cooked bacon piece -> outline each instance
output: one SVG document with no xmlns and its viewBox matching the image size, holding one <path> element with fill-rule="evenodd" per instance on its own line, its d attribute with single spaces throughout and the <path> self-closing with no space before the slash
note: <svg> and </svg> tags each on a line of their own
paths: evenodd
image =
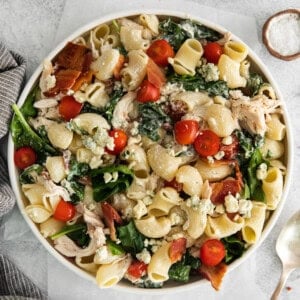
<svg viewBox="0 0 300 300">
<path fill-rule="evenodd" d="M 207 266 L 203 264 L 201 265 L 199 269 L 199 273 L 203 275 L 204 277 L 210 281 L 214 289 L 219 290 L 220 286 L 221 286 L 222 280 L 227 270 L 227 265 L 223 263 L 221 263 L 214 267 Z"/>
<path fill-rule="evenodd" d="M 122 222 L 122 220 L 120 216 L 113 206 L 106 202 L 102 202 L 101 205 L 102 210 L 105 222 L 108 227 L 109 227 L 110 231 L 110 236 L 111 240 L 115 241 L 117 240 L 116 235 L 116 230 L 114 225 L 114 221 L 119 224 L 123 223 Z"/>
<path fill-rule="evenodd" d="M 65 92 L 73 87 L 78 77 L 80 76 L 81 72 L 74 70 L 69 69 L 67 70 L 61 70 L 57 71 L 55 75 L 56 79 L 56 83 L 54 87 L 48 91 L 43 94 L 47 97 L 52 97 L 56 95 L 60 92 Z"/>
<path fill-rule="evenodd" d="M 188 112 L 188 107 L 186 103 L 181 100 L 175 100 L 177 101 L 173 101 L 167 102 L 167 103 L 163 108 L 165 113 L 170 116 L 173 121 L 175 122 L 180 121 L 183 116 Z"/>
<path fill-rule="evenodd" d="M 212 189 L 212 193 L 211 200 L 214 204 L 219 204 L 224 203 L 224 200 L 226 196 L 230 193 L 230 194 L 235 195 L 241 191 L 241 186 L 242 188 L 240 181 L 236 179 L 226 179 L 220 182 L 211 183 L 210 185 Z"/>
<path fill-rule="evenodd" d="M 186 242 L 187 242 L 186 238 L 180 238 L 172 241 L 169 249 L 169 253 L 170 259 L 172 263 L 175 263 L 181 260 L 183 254 L 185 253 L 186 249 Z"/>
<path fill-rule="evenodd" d="M 120 53 L 119 59 L 113 71 L 114 78 L 117 80 L 120 80 L 121 78 L 120 72 L 124 65 L 125 61 L 125 56 L 121 54 Z"/>
<path fill-rule="evenodd" d="M 227 145 L 221 144 L 220 151 L 224 151 L 225 155 L 224 154 L 224 159 L 228 159 L 231 160 L 235 158 L 238 152 L 239 143 L 238 138 L 234 135 L 232 135 L 233 142 L 229 145 Z"/>
<path fill-rule="evenodd" d="M 86 83 L 88 84 L 92 81 L 93 75 L 94 73 L 90 70 L 84 73 L 81 73 L 81 74 L 76 81 L 72 88 L 73 91 L 75 92 L 79 90 L 82 85 Z"/>
<path fill-rule="evenodd" d="M 90 62 L 91 64 L 92 58 L 91 51 L 86 47 L 82 45 L 76 44 L 69 42 L 61 51 L 58 55 L 54 60 L 54 62 L 59 68 L 75 70 L 82 72 L 89 70 Z"/>
</svg>

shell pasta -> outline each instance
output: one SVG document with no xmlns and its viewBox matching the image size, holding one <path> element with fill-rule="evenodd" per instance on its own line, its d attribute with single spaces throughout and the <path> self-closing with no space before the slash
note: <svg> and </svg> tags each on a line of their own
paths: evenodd
<svg viewBox="0 0 300 300">
<path fill-rule="evenodd" d="M 192 20 L 146 14 L 141 14 L 101 24 L 70 42 L 50 61 L 45 64 L 43 72 L 25 103 L 27 109 L 20 109 L 14 104 L 13 130 L 22 124 L 22 130 L 12 131 L 15 146 L 15 163 L 19 170 L 19 181 L 24 200 L 26 213 L 52 247 L 76 266 L 93 277 L 100 288 L 108 288 L 123 281 L 142 288 L 159 288 L 173 280 L 184 283 L 193 281 L 193 275 L 204 279 L 207 270 L 224 270 L 250 247 L 259 242 L 269 217 L 278 206 L 284 193 L 285 177 L 288 171 L 286 159 L 287 145 L 286 125 L 276 90 L 266 79 L 266 75 L 260 72 L 246 45 L 231 38 L 229 33 L 223 34 Z M 203 254 L 209 242 L 223 248 L 218 259 L 211 253 Z"/>
</svg>

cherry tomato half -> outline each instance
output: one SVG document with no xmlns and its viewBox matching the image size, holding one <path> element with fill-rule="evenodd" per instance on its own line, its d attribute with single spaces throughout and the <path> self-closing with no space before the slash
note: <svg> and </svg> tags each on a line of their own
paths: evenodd
<svg viewBox="0 0 300 300">
<path fill-rule="evenodd" d="M 69 202 L 67 202 L 62 199 L 61 199 L 58 204 L 54 212 L 53 216 L 56 220 L 60 220 L 61 221 L 66 222 L 70 220 L 75 216 L 76 210 L 74 205 L 73 205 Z"/>
<path fill-rule="evenodd" d="M 222 261 L 226 254 L 226 252 L 225 248 L 223 244 L 220 240 L 215 239 L 211 239 L 204 242 L 200 249 L 200 258 L 203 264 L 207 265 L 208 266 L 215 266 L 219 264 Z"/>
<path fill-rule="evenodd" d="M 170 57 L 174 57 L 175 55 L 174 51 L 172 47 L 167 41 L 162 39 L 163 40 L 157 40 L 153 42 L 147 50 L 146 52 L 149 57 L 158 65 L 162 67 L 166 67 L 168 64 L 168 58 Z"/>
<path fill-rule="evenodd" d="M 108 133 L 110 137 L 113 137 L 114 141 L 114 149 L 112 150 L 106 148 L 106 151 L 110 154 L 116 155 L 120 153 L 126 147 L 127 143 L 127 138 L 128 140 L 126 133 L 122 130 L 118 129 L 114 129 L 110 131 Z"/>
<path fill-rule="evenodd" d="M 193 120 L 182 120 L 175 123 L 174 130 L 175 138 L 178 144 L 184 145 L 193 144 L 197 136 L 199 128 L 199 125 L 197 121 Z"/>
<path fill-rule="evenodd" d="M 211 63 L 217 64 L 221 55 L 223 54 L 223 50 L 221 46 L 216 42 L 208 42 L 204 47 L 204 56 L 210 64 Z"/>
<path fill-rule="evenodd" d="M 157 101 L 160 97 L 160 89 L 155 86 L 147 80 L 144 80 L 141 85 L 137 95 L 137 100 L 140 102 L 144 103 L 149 102 L 153 102 Z"/>
<path fill-rule="evenodd" d="M 21 169 L 24 169 L 28 167 L 36 162 L 37 158 L 36 152 L 32 148 L 28 146 L 24 146 L 16 150 L 14 154 L 14 161 L 16 166 Z"/>
<path fill-rule="evenodd" d="M 200 131 L 194 142 L 194 147 L 197 152 L 200 156 L 205 156 L 203 157 L 211 156 L 215 155 L 219 150 L 220 146 L 220 139 L 213 131 L 209 130 L 202 130 L 204 131 Z"/>
<path fill-rule="evenodd" d="M 135 278 L 140 278 L 146 273 L 148 265 L 143 262 L 136 260 L 134 260 L 129 267 L 127 271 L 129 275 Z"/>
<path fill-rule="evenodd" d="M 68 121 L 77 116 L 80 112 L 83 106 L 83 104 L 76 101 L 74 97 L 72 96 L 65 96 L 60 100 L 59 107 L 59 113 L 63 118 L 64 120 Z"/>
</svg>

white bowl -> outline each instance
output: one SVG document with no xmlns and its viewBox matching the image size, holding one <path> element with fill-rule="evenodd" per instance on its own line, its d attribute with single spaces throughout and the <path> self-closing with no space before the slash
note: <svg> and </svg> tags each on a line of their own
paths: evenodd
<svg viewBox="0 0 300 300">
<path fill-rule="evenodd" d="M 10 180 L 13 190 L 16 196 L 18 206 L 22 215 L 37 238 L 49 252 L 52 255 L 66 267 L 75 273 L 87 279 L 95 282 L 95 277 L 76 266 L 54 249 L 50 243 L 42 236 L 37 226 L 32 221 L 25 212 L 24 197 L 22 193 L 18 179 L 19 172 L 15 166 L 13 157 L 14 151 L 14 145 L 10 134 L 8 142 L 8 164 Z M 285 160 L 287 168 L 282 198 L 278 206 L 269 219 L 258 242 L 250 247 L 243 255 L 228 266 L 228 272 L 233 270 L 246 260 L 259 246 L 266 238 L 275 224 L 281 212 L 286 200 L 291 181 L 292 168 L 293 162 L 293 142 L 291 126 L 288 115 L 285 103 L 282 101 L 283 116 L 286 127 L 286 137 Z M 82 35 L 98 25 L 117 18 L 134 16 L 142 13 L 159 15 L 164 16 L 172 16 L 185 19 L 192 19 L 223 34 L 228 31 L 225 28 L 193 15 L 174 10 L 154 9 L 143 9 L 143 11 L 133 10 L 106 15 L 80 28 L 63 41 L 48 55 L 46 59 L 51 60 L 61 51 L 68 41 L 72 41 L 77 37 Z M 192 277 L 188 283 L 184 284 L 173 282 L 168 283 L 159 289 L 144 289 L 138 288 L 126 281 L 122 281 L 112 288 L 117 290 L 143 294 L 144 293 L 159 294 L 175 292 L 197 287 L 201 284 L 208 283 L 207 280 L 200 279 L 200 277 Z M 283 99 L 282 95 L 272 76 L 260 59 L 256 55 L 248 46 L 249 51 L 248 55 L 274 89 L 279 99 Z M 37 81 L 43 69 L 42 63 L 36 70 L 27 83 L 18 101 L 19 107 L 23 104 L 27 96 Z M 238 41 L 242 41 L 233 34 L 232 39 Z"/>
</svg>

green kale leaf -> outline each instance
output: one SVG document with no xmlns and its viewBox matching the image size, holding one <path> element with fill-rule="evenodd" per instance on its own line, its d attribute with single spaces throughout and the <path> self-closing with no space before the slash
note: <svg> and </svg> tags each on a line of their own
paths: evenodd
<svg viewBox="0 0 300 300">
<path fill-rule="evenodd" d="M 132 220 L 126 225 L 117 227 L 117 231 L 118 237 L 119 238 L 121 242 L 120 244 L 126 251 L 131 253 L 134 254 L 141 252 L 144 247 L 144 242 L 145 238 L 136 228 L 133 220 Z"/>
<path fill-rule="evenodd" d="M 225 263 L 228 264 L 232 262 L 238 258 L 241 257 L 245 250 L 245 242 L 241 241 L 243 240 L 238 239 L 236 235 L 231 235 L 233 236 L 226 237 L 221 239 L 221 240 L 224 245 L 226 250 Z"/>
<path fill-rule="evenodd" d="M 68 225 L 64 227 L 58 232 L 51 236 L 51 239 L 54 240 L 62 236 L 66 235 L 76 243 L 79 247 L 83 248 L 87 247 L 90 241 L 90 237 L 87 233 L 87 225 L 84 223 L 77 223 L 79 224 Z"/>
<path fill-rule="evenodd" d="M 42 166 L 38 164 L 33 164 L 25 169 L 20 175 L 19 178 L 21 184 L 31 184 L 36 182 L 36 177 L 41 174 L 41 173 L 44 169 L 43 166 Z"/>
<path fill-rule="evenodd" d="M 133 172 L 125 165 L 118 165 L 114 166 L 110 166 L 102 168 L 95 169 L 90 172 L 91 178 L 92 179 L 93 195 L 96 202 L 104 201 L 111 196 L 116 193 L 122 192 L 128 189 L 131 184 L 133 180 Z M 118 172 L 118 176 L 116 180 L 112 180 L 109 182 L 105 183 L 104 176 L 105 173 L 113 173 Z"/>
<path fill-rule="evenodd" d="M 145 103 L 147 104 L 143 104 L 139 105 L 139 112 L 140 120 L 138 128 L 140 134 L 147 136 L 149 138 L 154 141 L 158 141 L 160 137 L 158 131 L 159 128 L 165 123 L 170 123 L 171 121 L 170 117 L 167 116 L 163 111 L 159 105 L 154 103 Z"/>
<path fill-rule="evenodd" d="M 190 91 L 194 91 L 198 90 L 205 91 L 211 96 L 215 96 L 219 95 L 224 97 L 227 98 L 229 97 L 229 89 L 226 82 L 221 80 L 215 81 L 206 82 L 204 78 L 199 74 L 198 73 L 193 76 L 185 75 L 180 75 L 173 73 L 173 74 L 169 76 L 168 80 L 172 83 L 177 83 L 182 85 L 184 89 Z"/>
</svg>

